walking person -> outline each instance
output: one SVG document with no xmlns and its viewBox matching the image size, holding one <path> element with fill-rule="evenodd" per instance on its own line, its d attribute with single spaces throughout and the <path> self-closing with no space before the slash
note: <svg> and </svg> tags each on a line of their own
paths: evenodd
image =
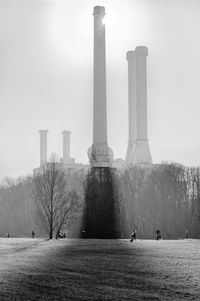
<svg viewBox="0 0 200 301">
<path fill-rule="evenodd" d="M 161 238 L 161 233 L 158 227 L 155 232 L 156 234 L 156 240 L 160 240 Z"/>
<path fill-rule="evenodd" d="M 133 242 L 133 240 L 136 240 L 136 229 L 133 229 L 131 236 L 130 242 Z"/>
<path fill-rule="evenodd" d="M 32 234 L 32 238 L 36 237 L 35 236 L 35 233 L 32 229 L 32 233 L 30 234 Z"/>
</svg>

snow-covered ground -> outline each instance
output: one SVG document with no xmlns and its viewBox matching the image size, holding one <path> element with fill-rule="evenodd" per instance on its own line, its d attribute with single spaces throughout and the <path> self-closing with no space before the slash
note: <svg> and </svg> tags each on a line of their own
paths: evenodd
<svg viewBox="0 0 200 301">
<path fill-rule="evenodd" d="M 200 300 L 200 240 L 164 240 L 160 241 L 146 240 L 138 240 L 131 243 L 127 240 L 94 240 L 74 239 L 53 240 L 21 238 L 0 238 L 0 300 Z"/>
</svg>

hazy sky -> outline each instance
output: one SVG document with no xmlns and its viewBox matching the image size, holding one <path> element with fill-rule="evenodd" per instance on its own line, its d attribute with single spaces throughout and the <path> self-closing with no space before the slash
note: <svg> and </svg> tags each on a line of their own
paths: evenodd
<svg viewBox="0 0 200 301">
<path fill-rule="evenodd" d="M 88 162 L 87 150 L 92 143 L 92 81 L 93 59 L 93 6 L 102 5 L 106 7 L 107 96 L 108 126 L 108 144 L 114 151 L 114 157 L 125 157 L 128 135 L 128 107 L 126 50 L 134 50 L 137 45 L 145 45 L 149 48 L 148 65 L 148 135 L 153 161 L 157 163 L 164 161 L 175 161 L 188 165 L 200 165 L 200 0 L 194 0 L 53 0 L 0 0 L 0 142 L 0 177 L 25 175 L 32 172 L 32 169 L 39 166 L 39 129 L 48 129 L 48 157 L 53 151 L 62 157 L 62 130 L 71 130 L 71 156 L 76 158 L 76 162 Z"/>
</svg>

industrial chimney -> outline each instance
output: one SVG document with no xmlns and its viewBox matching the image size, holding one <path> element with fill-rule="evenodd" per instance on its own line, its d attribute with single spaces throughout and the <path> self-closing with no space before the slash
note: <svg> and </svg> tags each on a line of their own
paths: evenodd
<svg viewBox="0 0 200 301">
<path fill-rule="evenodd" d="M 136 147 L 134 157 L 134 164 L 152 164 L 152 159 L 149 146 L 147 134 L 147 79 L 146 62 L 146 58 L 148 54 L 148 48 L 144 46 L 139 46 L 135 48 L 136 60 L 136 85 L 137 107 L 137 136 Z"/>
<path fill-rule="evenodd" d="M 125 160 L 126 165 L 129 165 L 134 163 L 134 157 L 136 145 L 137 133 L 137 105 L 136 84 L 136 55 L 134 51 L 128 51 L 126 55 L 126 58 L 128 62 L 128 111 L 129 137 L 127 150 Z"/>
<path fill-rule="evenodd" d="M 47 136 L 48 130 L 39 130 L 40 136 L 40 167 L 43 167 L 47 162 Z"/>
<path fill-rule="evenodd" d="M 93 13 L 94 19 L 94 57 L 93 90 L 93 143 L 88 152 L 91 167 L 89 170 L 87 178 L 87 187 L 85 195 L 85 208 L 83 218 L 83 222 L 84 236 L 88 238 L 120 238 L 120 233 L 118 218 L 120 215 L 116 203 L 114 189 L 112 169 L 112 150 L 108 147 L 107 136 L 106 88 L 106 66 L 105 43 L 105 25 L 103 21 L 105 14 L 105 8 L 100 6 L 96 6 Z"/>
<path fill-rule="evenodd" d="M 105 25 L 103 21 L 105 14 L 105 8 L 101 6 L 96 6 L 93 13 L 94 19 L 94 59 L 93 82 L 93 145 L 89 148 L 88 153 L 90 163 L 92 167 L 107 167 L 111 166 L 112 156 L 112 150 L 108 147 L 107 138 L 107 119 L 106 96 L 106 61 L 105 38 Z"/>
</svg>

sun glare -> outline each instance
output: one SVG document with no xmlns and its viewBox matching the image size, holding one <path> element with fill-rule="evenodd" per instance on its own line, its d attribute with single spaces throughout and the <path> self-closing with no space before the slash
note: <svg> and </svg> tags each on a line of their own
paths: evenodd
<svg viewBox="0 0 200 301">
<path fill-rule="evenodd" d="M 90 47 L 93 40 L 93 7 L 82 10 L 77 14 L 75 10 L 72 10 L 71 14 L 67 14 L 67 6 L 65 2 L 56 2 L 51 8 L 48 13 L 48 22 L 47 26 L 49 34 L 49 38 L 57 52 L 61 53 L 60 58 L 68 61 L 69 57 L 73 57 L 75 52 L 78 51 L 77 43 L 85 43 Z M 106 26 L 106 33 L 108 41 L 112 40 L 111 46 L 114 48 L 121 40 L 120 44 L 126 45 L 127 39 L 130 40 L 131 33 L 129 34 L 131 28 L 143 28 L 137 25 L 133 26 L 133 18 L 128 18 L 129 14 L 121 13 L 121 7 L 114 7 L 110 5 L 105 5 L 105 11 L 106 13 L 102 20 L 102 24 Z M 134 23 L 138 23 L 137 13 L 135 14 Z"/>
<path fill-rule="evenodd" d="M 110 27 L 116 27 L 117 21 L 117 16 L 115 12 L 113 11 L 109 11 L 108 9 L 108 11 L 102 20 L 102 24 L 103 24 Z"/>
<path fill-rule="evenodd" d="M 106 18 L 105 16 L 102 20 L 102 24 L 105 25 L 106 23 Z"/>
</svg>

